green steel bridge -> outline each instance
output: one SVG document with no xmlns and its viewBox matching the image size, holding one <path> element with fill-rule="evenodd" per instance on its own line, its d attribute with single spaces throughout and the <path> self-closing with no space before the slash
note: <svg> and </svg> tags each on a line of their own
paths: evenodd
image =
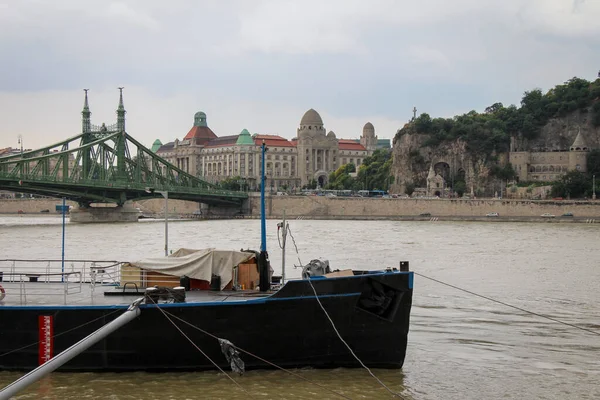
<svg viewBox="0 0 600 400">
<path fill-rule="evenodd" d="M 28 193 L 72 200 L 78 202 L 80 206 L 86 207 L 93 203 L 115 203 L 121 207 L 126 201 L 162 197 L 162 192 L 167 192 L 169 199 L 187 200 L 217 206 L 231 207 L 240 206 L 248 196 L 245 192 L 222 190 L 215 185 L 204 181 L 171 164 L 138 142 L 125 131 L 125 112 L 121 91 L 117 124 L 96 126 L 91 124 L 86 90 L 83 114 L 83 133 L 46 147 L 0 158 L 0 190 Z"/>
</svg>

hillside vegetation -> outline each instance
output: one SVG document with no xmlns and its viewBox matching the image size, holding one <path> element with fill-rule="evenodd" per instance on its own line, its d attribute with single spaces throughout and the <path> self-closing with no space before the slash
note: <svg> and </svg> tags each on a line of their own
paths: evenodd
<svg viewBox="0 0 600 400">
<path fill-rule="evenodd" d="M 443 143 L 460 139 L 466 143 L 468 152 L 477 155 L 489 155 L 494 152 L 505 152 L 509 150 L 510 136 L 521 136 L 528 139 L 533 139 L 539 136 L 542 127 L 552 118 L 563 117 L 572 112 L 591 112 L 591 121 L 594 126 L 600 126 L 600 78 L 592 82 L 575 77 L 562 84 L 556 86 L 545 93 L 538 89 L 525 92 L 519 107 L 513 105 L 506 107 L 501 103 L 496 103 L 486 108 L 483 114 L 473 111 L 451 118 L 433 118 L 425 112 L 397 132 L 394 142 L 405 133 L 413 133 L 431 135 L 425 142 L 423 146 L 436 147 Z"/>
</svg>

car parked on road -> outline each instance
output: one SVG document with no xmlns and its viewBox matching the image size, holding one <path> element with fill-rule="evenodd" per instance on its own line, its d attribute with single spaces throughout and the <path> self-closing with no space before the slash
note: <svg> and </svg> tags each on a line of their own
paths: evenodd
<svg viewBox="0 0 600 400">
<path fill-rule="evenodd" d="M 495 212 L 489 212 L 491 213 L 487 213 L 486 216 L 487 217 L 499 217 L 499 213 Z"/>
<path fill-rule="evenodd" d="M 553 214 L 547 213 L 545 213 L 541 215 L 541 217 L 546 218 L 555 218 L 555 215 Z"/>
<path fill-rule="evenodd" d="M 570 212 L 567 212 L 563 214 L 562 213 L 561 217 L 574 217 L 574 214 Z"/>
</svg>

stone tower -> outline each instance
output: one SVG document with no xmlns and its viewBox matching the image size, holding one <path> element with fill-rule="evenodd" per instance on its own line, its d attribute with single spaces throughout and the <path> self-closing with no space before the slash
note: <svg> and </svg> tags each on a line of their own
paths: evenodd
<svg viewBox="0 0 600 400">
<path fill-rule="evenodd" d="M 315 179 L 320 187 L 327 183 L 327 179 L 329 172 L 335 168 L 334 161 L 337 155 L 338 141 L 334 135 L 326 135 L 326 131 L 321 116 L 313 109 L 309 109 L 301 119 L 299 128 L 297 130 L 297 158 L 298 162 L 297 166 L 298 174 L 301 180 L 301 184 L 304 185 Z"/>
<path fill-rule="evenodd" d="M 376 150 L 377 146 L 378 139 L 375 135 L 375 130 L 373 124 L 367 121 L 363 128 L 363 132 L 360 138 L 360 142 L 367 150 L 367 155 L 372 155 L 375 150 Z"/>
<path fill-rule="evenodd" d="M 576 170 L 576 171 L 585 172 L 587 171 L 587 159 L 589 148 L 586 143 L 580 129 L 573 143 L 570 148 L 569 155 L 569 171 Z"/>
</svg>

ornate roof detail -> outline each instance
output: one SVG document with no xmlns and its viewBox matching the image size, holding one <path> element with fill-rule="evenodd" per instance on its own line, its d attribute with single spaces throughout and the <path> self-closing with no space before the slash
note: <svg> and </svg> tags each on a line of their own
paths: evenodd
<svg viewBox="0 0 600 400">
<path fill-rule="evenodd" d="M 239 135 L 237 141 L 236 140 L 236 145 L 255 145 L 254 141 L 252 137 L 247 129 L 243 129 Z"/>
<path fill-rule="evenodd" d="M 301 126 L 305 125 L 310 126 L 323 126 L 323 121 L 321 117 L 318 112 L 311 108 L 304 115 L 301 120 L 300 124 Z"/>
<path fill-rule="evenodd" d="M 433 163 L 431 163 L 429 171 L 427 178 L 429 181 L 429 179 L 433 179 L 435 176 L 436 175 L 433 167 Z"/>
<path fill-rule="evenodd" d="M 587 151 L 588 147 L 584 138 L 582 134 L 580 128 L 579 131 L 572 145 L 570 150 L 573 151 Z"/>
<path fill-rule="evenodd" d="M 201 111 L 198 111 L 194 116 L 194 126 L 203 127 L 207 127 L 207 117 L 205 113 Z"/>
</svg>

